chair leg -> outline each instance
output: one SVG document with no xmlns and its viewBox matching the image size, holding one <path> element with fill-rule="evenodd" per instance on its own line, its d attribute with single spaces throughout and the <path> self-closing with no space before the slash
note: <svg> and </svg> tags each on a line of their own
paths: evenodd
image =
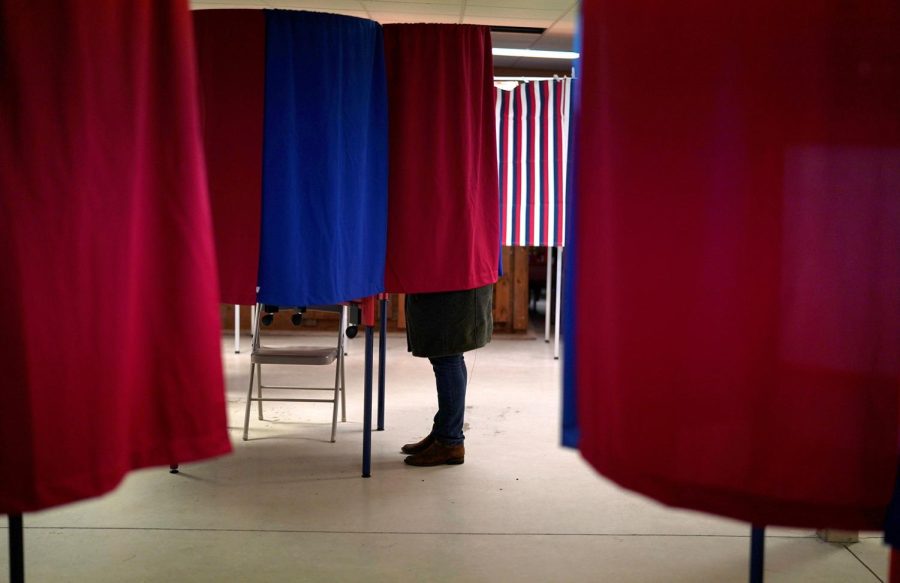
<svg viewBox="0 0 900 583">
<path fill-rule="evenodd" d="M 257 383 L 258 411 L 258 419 L 263 421 L 263 412 L 262 391 L 262 368 L 261 364 L 257 364 L 258 369 L 257 374 Z"/>
<path fill-rule="evenodd" d="M 339 355 L 340 361 L 340 371 L 341 381 L 340 383 L 342 415 L 342 422 L 346 422 L 346 394 L 345 371 L 345 365 L 344 354 Z"/>
<path fill-rule="evenodd" d="M 332 424 L 331 443 L 335 442 L 336 438 L 336 431 L 339 400 L 341 363 L 340 360 L 340 354 L 338 354 L 336 365 L 335 378 L 335 382 L 333 398 L 333 411 Z"/>
<path fill-rule="evenodd" d="M 256 364 L 251 364 L 251 373 L 246 406 L 243 433 L 243 440 L 248 441 L 248 434 L 249 422 L 253 385 L 254 379 L 254 375 Z"/>
</svg>

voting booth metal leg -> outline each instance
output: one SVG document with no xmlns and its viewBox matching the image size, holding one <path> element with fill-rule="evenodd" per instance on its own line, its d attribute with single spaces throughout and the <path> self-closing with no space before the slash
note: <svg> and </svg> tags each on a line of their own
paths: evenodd
<svg viewBox="0 0 900 583">
<path fill-rule="evenodd" d="M 385 407 L 385 379 L 386 371 L 385 367 L 386 357 L 387 335 L 387 306 L 388 302 L 385 298 L 380 301 L 380 319 L 379 342 L 378 384 L 378 400 L 377 431 L 384 431 Z"/>
<path fill-rule="evenodd" d="M 547 263 L 545 291 L 545 343 L 550 343 L 551 318 L 552 290 L 552 274 L 553 252 L 553 247 L 549 246 L 547 248 Z"/>
<path fill-rule="evenodd" d="M 763 583 L 765 543 L 765 527 L 753 525 L 751 531 L 750 566 L 750 570 L 749 579 L 750 583 Z"/>
<path fill-rule="evenodd" d="M 24 549 L 23 518 L 21 514 L 8 514 L 9 530 L 9 563 L 10 583 L 24 583 L 25 579 L 24 572 Z"/>
<path fill-rule="evenodd" d="M 557 260 L 556 269 L 557 278 L 556 285 L 555 325 L 554 358 L 558 360 L 560 356 L 560 323 L 561 311 L 562 289 L 563 263 L 563 247 L 559 246 L 557 251 L 556 262 Z"/>
<path fill-rule="evenodd" d="M 367 478 L 371 476 L 371 449 L 372 427 L 373 375 L 373 355 L 374 333 L 372 326 L 366 326 L 365 335 L 364 395 L 363 446 L 362 477 Z"/>
</svg>

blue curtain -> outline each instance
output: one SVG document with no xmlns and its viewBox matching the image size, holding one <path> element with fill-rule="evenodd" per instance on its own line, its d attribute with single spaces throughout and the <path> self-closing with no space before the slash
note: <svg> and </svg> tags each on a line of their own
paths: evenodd
<svg viewBox="0 0 900 583">
<path fill-rule="evenodd" d="M 575 330 L 579 323 L 578 303 L 575 296 L 578 273 L 575 269 L 567 269 L 563 287 L 563 297 L 566 301 L 562 305 L 562 329 L 564 350 L 562 390 L 563 394 L 561 440 L 563 446 L 577 448 L 579 444 L 580 434 L 578 414 L 575 337 Z M 575 60 L 575 74 L 571 86 L 571 104 L 569 134 L 568 169 L 566 216 L 567 231 L 564 238 L 567 243 L 565 255 L 566 264 L 575 266 L 575 258 L 578 251 L 576 241 L 577 234 L 574 228 L 577 197 L 576 141 L 574 137 L 581 107 L 581 96 L 579 82 L 581 78 L 581 60 Z M 575 45 L 574 50 L 580 54 L 582 43 L 582 26 L 579 14 L 576 26 Z"/>
<path fill-rule="evenodd" d="M 265 126 L 263 154 L 263 187 L 259 301 L 279 305 L 327 304 L 368 296 L 383 291 L 387 229 L 387 103 L 382 28 L 375 21 L 330 14 L 277 10 L 267 11 Z"/>
</svg>

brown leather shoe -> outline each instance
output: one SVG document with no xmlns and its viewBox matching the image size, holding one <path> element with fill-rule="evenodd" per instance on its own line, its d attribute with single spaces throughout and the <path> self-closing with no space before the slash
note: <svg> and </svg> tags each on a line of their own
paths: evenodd
<svg viewBox="0 0 900 583">
<path fill-rule="evenodd" d="M 430 434 L 418 442 L 404 445 L 400 448 L 402 453 L 413 455 L 414 454 L 418 454 L 426 450 L 435 440 L 432 434 Z"/>
<path fill-rule="evenodd" d="M 465 449 L 463 444 L 453 445 L 447 445 L 443 444 L 439 441 L 435 440 L 429 447 L 422 452 L 405 458 L 405 463 L 414 466 L 419 466 L 421 467 L 443 465 L 445 464 L 452 465 L 464 464 Z"/>
</svg>

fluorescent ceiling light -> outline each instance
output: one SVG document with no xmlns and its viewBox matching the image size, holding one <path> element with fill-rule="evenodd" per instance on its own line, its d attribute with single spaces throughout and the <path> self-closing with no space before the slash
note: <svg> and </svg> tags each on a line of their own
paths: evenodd
<svg viewBox="0 0 900 583">
<path fill-rule="evenodd" d="M 550 51 L 526 49 L 498 48 L 493 48 L 491 53 L 495 56 L 508 56 L 534 58 L 565 59 L 576 59 L 580 56 L 577 52 L 561 51 Z"/>
<path fill-rule="evenodd" d="M 519 84 L 519 81 L 507 80 L 508 81 L 500 80 L 494 80 L 494 86 L 504 91 L 511 91 L 517 88 Z"/>
</svg>

